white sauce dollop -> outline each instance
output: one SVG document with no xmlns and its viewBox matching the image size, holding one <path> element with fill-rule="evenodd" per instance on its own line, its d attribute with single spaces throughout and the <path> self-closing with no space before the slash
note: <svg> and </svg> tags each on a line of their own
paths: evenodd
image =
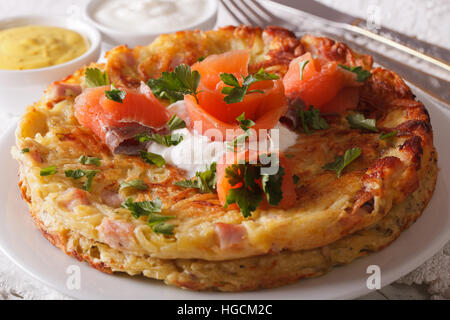
<svg viewBox="0 0 450 320">
<path fill-rule="evenodd" d="M 172 134 L 178 133 L 182 135 L 183 139 L 178 145 L 169 147 L 156 143 L 151 143 L 147 151 L 159 154 L 164 157 L 167 163 L 178 167 L 187 171 L 187 177 L 194 177 L 197 171 L 202 171 L 213 162 L 219 162 L 222 158 L 223 154 L 227 151 L 227 142 L 212 141 L 207 137 L 185 128 L 172 131 Z M 283 152 L 296 143 L 297 138 L 297 134 L 280 123 L 279 123 L 272 129 L 277 131 L 271 131 L 273 140 L 268 149 L 273 150 L 278 149 Z M 279 138 L 279 143 L 276 143 L 276 134 L 273 132 L 278 132 Z"/>
<path fill-rule="evenodd" d="M 158 33 L 169 32 L 177 30 L 186 29 L 195 24 L 203 20 L 208 16 L 212 9 L 211 1 L 206 0 L 104 0 L 95 9 L 94 18 L 97 22 L 113 29 L 126 32 L 145 32 Z"/>
</svg>

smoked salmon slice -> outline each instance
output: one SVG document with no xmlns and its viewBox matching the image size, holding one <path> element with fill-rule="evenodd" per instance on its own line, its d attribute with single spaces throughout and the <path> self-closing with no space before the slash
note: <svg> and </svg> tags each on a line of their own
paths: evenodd
<svg viewBox="0 0 450 320">
<path fill-rule="evenodd" d="M 223 100 L 225 96 L 221 91 L 225 85 L 220 78 L 220 73 L 232 73 L 242 85 L 242 78 L 248 75 L 248 69 L 249 55 L 248 51 L 240 51 L 233 51 L 218 55 L 211 55 L 204 60 L 193 65 L 191 70 L 196 70 L 200 73 L 201 77 L 198 89 L 197 100 L 193 96 L 185 95 L 185 101 L 187 110 L 190 118 L 191 126 L 194 127 L 196 121 L 201 122 L 201 133 L 208 135 L 206 131 L 210 129 L 217 129 L 226 140 L 234 139 L 236 135 L 242 134 L 235 118 L 245 112 L 245 117 L 254 121 L 256 125 L 251 129 L 272 129 L 287 109 L 287 101 L 285 96 L 283 83 L 281 79 L 260 81 L 250 86 L 249 90 L 262 90 L 257 92 L 246 94 L 242 102 L 227 103 Z M 236 131 L 234 135 L 227 134 L 227 129 Z"/>
<path fill-rule="evenodd" d="M 103 86 L 85 89 L 75 100 L 74 107 L 74 115 L 81 125 L 90 129 L 105 143 L 112 149 L 116 147 L 122 142 L 133 137 L 132 135 L 143 131 L 156 130 L 164 126 L 171 117 L 165 106 L 149 91 L 143 92 L 127 89 L 119 89 L 126 92 L 125 97 L 121 103 L 108 99 L 105 95 L 105 91 L 110 90 L 111 86 Z"/>
<path fill-rule="evenodd" d="M 363 84 L 357 81 L 356 74 L 340 67 L 336 61 L 329 61 L 324 59 L 314 58 L 309 52 L 291 61 L 288 71 L 283 79 L 286 96 L 290 99 L 294 99 L 300 98 L 306 106 L 312 105 L 324 112 L 341 112 L 357 106 L 358 98 L 357 90 L 347 90 L 340 94 L 344 88 L 361 86 Z M 336 98 L 336 102 L 332 100 Z"/>
</svg>

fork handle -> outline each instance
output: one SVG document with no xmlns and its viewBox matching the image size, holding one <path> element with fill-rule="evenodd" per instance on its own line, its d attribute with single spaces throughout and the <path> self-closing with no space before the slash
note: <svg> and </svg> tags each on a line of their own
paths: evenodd
<svg viewBox="0 0 450 320">
<path fill-rule="evenodd" d="M 366 21 L 362 19 L 356 19 L 354 23 L 350 25 L 346 25 L 346 28 L 380 42 L 424 60 L 450 72 L 450 51 L 446 49 L 405 35 L 387 28 L 381 27 L 377 27 L 375 33 L 363 27 L 366 23 Z M 420 48 L 420 51 L 413 48 Z"/>
</svg>

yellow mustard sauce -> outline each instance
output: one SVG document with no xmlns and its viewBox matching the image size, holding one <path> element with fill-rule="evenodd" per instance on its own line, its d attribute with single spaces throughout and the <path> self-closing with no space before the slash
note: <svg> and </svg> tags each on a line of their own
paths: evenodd
<svg viewBox="0 0 450 320">
<path fill-rule="evenodd" d="M 77 32 L 59 27 L 31 25 L 26 26 L 0 30 L 0 69 L 15 70 L 33 69 L 47 67 L 57 65 L 75 59 L 87 51 L 88 47 L 87 41 Z"/>
</svg>

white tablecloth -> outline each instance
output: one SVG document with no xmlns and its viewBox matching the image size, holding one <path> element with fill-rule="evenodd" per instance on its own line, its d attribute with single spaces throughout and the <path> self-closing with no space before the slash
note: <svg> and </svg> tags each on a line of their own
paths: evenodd
<svg viewBox="0 0 450 320">
<path fill-rule="evenodd" d="M 429 42 L 438 44 L 444 47 L 450 48 L 450 38 L 448 33 L 450 29 L 450 0 L 435 0 L 417 1 L 403 0 L 399 1 L 379 0 L 362 1 L 358 0 L 320 0 L 321 2 L 353 15 L 365 18 L 376 8 L 380 14 L 380 23 L 393 29 Z M 450 243 L 432 258 L 416 270 L 396 282 L 411 285 L 422 285 L 428 292 L 421 295 L 413 294 L 410 298 L 427 297 L 439 299 L 445 298 L 450 299 Z M 15 265 L 6 257 L 0 253 L 0 299 L 63 299 L 67 297 L 33 279 Z M 81 9 L 89 0 L 0 0 L 0 18 L 17 15 L 42 13 L 60 15 L 81 15 Z M 4 132 L 16 117 L 0 112 L 0 132 Z M 408 288 L 404 288 L 391 297 L 406 298 L 407 294 L 401 294 L 402 290 L 409 293 Z M 395 287 L 390 286 L 381 291 L 383 296 L 387 296 Z M 228 22 L 229 17 L 221 16 L 218 23 Z"/>
</svg>

